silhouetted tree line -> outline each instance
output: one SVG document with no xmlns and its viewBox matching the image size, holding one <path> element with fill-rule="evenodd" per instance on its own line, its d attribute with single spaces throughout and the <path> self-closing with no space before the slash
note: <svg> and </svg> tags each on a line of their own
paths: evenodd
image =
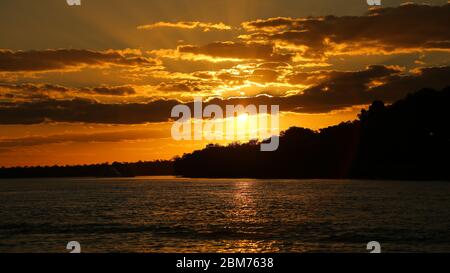
<svg viewBox="0 0 450 273">
<path fill-rule="evenodd" d="M 450 154 L 450 86 L 441 91 L 426 89 L 410 94 L 405 98 L 387 106 L 382 101 L 376 101 L 366 110 L 362 110 L 357 120 L 314 131 L 309 129 L 293 127 L 281 133 L 279 149 L 274 152 L 260 152 L 260 143 L 254 140 L 244 144 L 234 143 L 228 146 L 208 145 L 205 149 L 191 153 L 175 159 L 174 166 L 175 174 L 190 177 L 243 177 L 266 178 L 348 178 L 381 179 L 440 180 L 450 180 L 449 158 Z"/>
<path fill-rule="evenodd" d="M 0 178 L 22 178 L 57 177 L 131 177 L 138 176 L 161 175 L 173 175 L 173 161 L 160 161 L 144 162 L 140 161 L 135 163 L 123 163 L 115 162 L 111 164 L 107 163 L 88 165 L 66 166 L 48 166 L 26 167 L 0 168 Z"/>
</svg>

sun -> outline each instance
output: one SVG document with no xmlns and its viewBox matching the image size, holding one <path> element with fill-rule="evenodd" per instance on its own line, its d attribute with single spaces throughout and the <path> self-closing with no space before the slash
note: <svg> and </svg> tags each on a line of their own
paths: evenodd
<svg viewBox="0 0 450 273">
<path fill-rule="evenodd" d="M 239 114 L 235 119 L 237 132 L 236 133 L 236 139 L 240 141 L 244 141 L 248 139 L 248 131 L 253 124 L 251 124 L 250 115 L 247 113 L 241 113 L 243 114 Z"/>
<path fill-rule="evenodd" d="M 237 121 L 239 125 L 241 125 L 246 124 L 249 118 L 249 114 L 248 113 L 244 113 L 237 116 Z"/>
</svg>

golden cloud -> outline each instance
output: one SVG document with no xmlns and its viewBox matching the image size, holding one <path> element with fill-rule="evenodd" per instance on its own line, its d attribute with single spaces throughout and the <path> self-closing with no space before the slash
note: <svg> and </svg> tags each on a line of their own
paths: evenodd
<svg viewBox="0 0 450 273">
<path fill-rule="evenodd" d="M 450 4 L 439 6 L 407 4 L 398 7 L 370 9 L 369 13 L 363 16 L 346 16 L 340 17 L 334 16 L 299 18 L 280 17 L 244 22 L 242 27 L 250 33 L 240 37 L 245 40 L 289 44 L 297 48 L 296 52 L 300 52 L 303 57 L 319 57 L 323 55 L 350 54 L 390 54 L 420 51 L 450 51 L 450 9 Z"/>
<path fill-rule="evenodd" d="M 116 50 L 98 51 L 71 49 L 56 49 L 54 50 L 46 50 L 36 51 L 38 50 L 25 51 L 0 50 L 0 72 L 35 72 L 58 71 L 68 71 L 77 70 L 84 67 L 96 67 L 119 66 L 131 67 L 140 66 L 155 66 L 159 64 L 157 60 L 142 56 L 138 50 Z"/>
<path fill-rule="evenodd" d="M 422 68 L 412 73 L 405 73 L 401 68 L 381 65 L 374 65 L 360 71 L 325 71 L 326 77 L 320 82 L 313 85 L 294 95 L 282 96 L 248 96 L 240 98 L 214 98 L 204 104 L 217 104 L 223 107 L 229 104 L 235 105 L 239 104 L 246 105 L 250 104 L 259 105 L 279 105 L 282 112 L 310 113 L 325 113 L 336 110 L 344 109 L 351 106 L 368 104 L 375 100 L 383 100 L 388 103 L 403 97 L 410 92 L 414 92 L 421 88 L 429 87 L 437 89 L 442 89 L 448 85 L 449 66 L 442 67 Z M 136 124 L 168 121 L 171 109 L 182 102 L 174 99 L 162 100 L 163 99 L 154 100 L 144 103 L 103 103 L 93 100 L 77 98 L 70 100 L 62 100 L 48 99 L 25 102 L 0 102 L 0 124 L 34 124 L 48 121 L 59 122 L 78 122 L 104 124 Z M 192 102 L 184 104 L 193 107 Z"/>
<path fill-rule="evenodd" d="M 219 23 L 213 23 L 193 21 L 181 21 L 179 22 L 158 22 L 150 24 L 137 26 L 137 29 L 142 30 L 151 30 L 161 28 L 187 29 L 190 30 L 199 29 L 205 32 L 208 32 L 212 30 L 223 31 L 232 30 L 232 27 L 221 22 Z"/>
</svg>

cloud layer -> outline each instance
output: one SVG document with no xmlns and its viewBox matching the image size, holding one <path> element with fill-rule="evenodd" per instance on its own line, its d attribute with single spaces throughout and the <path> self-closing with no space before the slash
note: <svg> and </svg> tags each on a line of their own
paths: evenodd
<svg viewBox="0 0 450 273">
<path fill-rule="evenodd" d="M 167 22 L 160 21 L 162 22 L 151 23 L 153 24 L 141 25 L 136 28 L 142 30 L 151 30 L 161 28 L 185 29 L 191 30 L 195 29 L 199 29 L 205 32 L 208 32 L 212 30 L 222 31 L 231 30 L 232 27 L 221 22 L 219 23 L 214 23 L 194 21 Z"/>
<path fill-rule="evenodd" d="M 175 48 L 144 51 L 140 49 L 108 50 L 98 51 L 82 49 L 55 49 L 27 51 L 0 50 L 0 118 L 0 124 L 32 124 L 50 121 L 125 124 L 167 121 L 172 107 L 181 101 L 188 102 L 195 96 L 200 95 L 220 105 L 241 103 L 246 104 L 280 105 L 281 110 L 300 113 L 324 113 L 357 105 L 369 104 L 372 100 L 380 99 L 390 102 L 420 88 L 428 87 L 440 89 L 449 84 L 449 61 L 432 66 L 422 62 L 411 68 L 379 62 L 374 65 L 361 65 L 359 69 L 335 69 L 330 62 L 331 56 L 338 56 L 345 62 L 346 55 L 360 56 L 382 54 L 392 56 L 391 64 L 396 62 L 395 58 L 409 52 L 419 52 L 422 59 L 429 51 L 437 51 L 448 55 L 450 51 L 450 4 L 438 6 L 406 4 L 392 8 L 376 8 L 361 16 L 333 16 L 294 18 L 284 17 L 269 18 L 243 22 L 240 28 L 233 28 L 223 23 L 213 23 L 196 21 L 160 22 L 139 26 L 138 29 L 175 28 L 182 30 L 232 30 L 231 35 L 238 31 L 241 35 L 232 40 L 212 41 L 198 45 L 181 41 Z M 15 73 L 33 72 L 33 77 L 19 76 L 14 77 Z M 69 84 L 78 81 L 90 84 Z M 6 73 L 12 78 L 1 78 Z M 66 82 L 64 76 L 69 74 L 70 78 Z"/>
<path fill-rule="evenodd" d="M 124 66 L 152 66 L 157 64 L 154 60 L 142 56 L 133 52 L 108 50 L 110 51 L 98 51 L 69 49 L 60 49 L 56 50 L 22 51 L 0 50 L 0 72 L 18 72 L 23 71 L 27 72 L 32 71 L 71 70 L 88 66 L 103 67 L 111 65 Z"/>
<path fill-rule="evenodd" d="M 244 22 L 242 27 L 251 34 L 241 36 L 245 39 L 255 41 L 286 43 L 298 46 L 302 53 L 308 56 L 314 56 L 322 54 L 358 54 L 365 53 L 370 54 L 409 51 L 432 50 L 450 50 L 450 32 L 448 28 L 450 24 L 450 3 L 443 6 L 436 6 L 408 4 L 393 8 L 372 8 L 366 16 L 349 16 L 339 17 L 333 16 L 302 18 L 273 18 Z"/>
<path fill-rule="evenodd" d="M 400 68 L 379 65 L 375 65 L 361 71 L 348 72 L 332 71 L 312 72 L 308 73 L 314 77 L 320 76 L 320 82 L 296 95 L 275 97 L 267 96 L 260 96 L 228 99 L 216 98 L 204 104 L 216 104 L 222 106 L 224 110 L 226 105 L 279 105 L 281 111 L 303 113 L 326 113 L 334 110 L 338 110 L 355 105 L 369 104 L 374 100 L 383 100 L 387 102 L 391 102 L 421 88 L 432 88 L 441 89 L 449 84 L 447 76 L 450 75 L 450 67 L 423 68 L 412 74 L 404 75 Z M 171 109 L 182 102 L 176 100 L 158 100 L 145 103 L 128 103 L 108 104 L 86 99 L 60 100 L 46 99 L 33 102 L 12 103 L 0 103 L 0 124 L 33 124 L 51 121 L 60 122 L 74 122 L 120 124 L 136 124 L 169 121 Z M 193 109 L 192 103 L 186 104 Z M 301 77 L 309 77 L 307 73 Z M 292 75 L 294 81 L 296 75 Z"/>
</svg>

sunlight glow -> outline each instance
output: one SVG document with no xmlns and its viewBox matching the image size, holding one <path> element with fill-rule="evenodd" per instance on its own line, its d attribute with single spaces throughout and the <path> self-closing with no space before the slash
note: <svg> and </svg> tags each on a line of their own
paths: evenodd
<svg viewBox="0 0 450 273">
<path fill-rule="evenodd" d="M 240 114 L 237 118 L 238 126 L 245 125 L 245 124 L 248 120 L 249 116 L 248 113 L 243 113 L 245 114 Z"/>
</svg>

